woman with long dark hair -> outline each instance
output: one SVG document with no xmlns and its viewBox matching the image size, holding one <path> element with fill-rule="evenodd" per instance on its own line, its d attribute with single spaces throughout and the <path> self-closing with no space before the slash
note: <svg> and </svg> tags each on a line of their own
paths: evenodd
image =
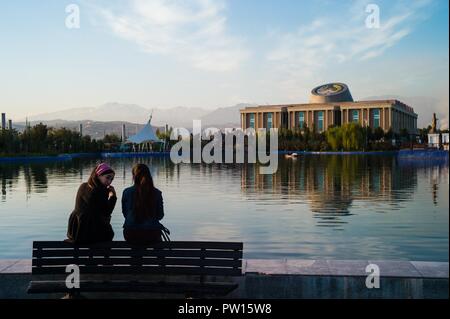
<svg viewBox="0 0 450 319">
<path fill-rule="evenodd" d="M 161 191 L 155 188 L 149 168 L 144 164 L 137 164 L 132 168 L 132 173 L 134 185 L 124 190 L 122 198 L 122 211 L 125 218 L 124 229 L 124 237 L 126 241 L 137 244 L 143 244 L 161 242 L 161 230 L 163 226 L 159 222 L 164 216 L 163 200 Z"/>
<path fill-rule="evenodd" d="M 111 185 L 114 178 L 115 174 L 111 167 L 104 163 L 101 163 L 94 168 L 88 180 L 88 182 L 81 184 L 77 193 L 75 207 L 69 218 L 67 236 L 69 241 L 75 243 L 86 243 L 86 244 L 110 241 L 114 238 L 114 233 L 110 222 L 112 213 L 114 209 L 117 199 L 115 190 Z"/>
</svg>

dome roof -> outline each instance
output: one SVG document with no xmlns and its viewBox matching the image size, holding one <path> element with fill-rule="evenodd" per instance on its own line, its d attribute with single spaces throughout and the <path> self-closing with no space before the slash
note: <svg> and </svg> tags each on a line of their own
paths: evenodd
<svg viewBox="0 0 450 319">
<path fill-rule="evenodd" d="M 343 83 L 328 83 L 330 84 L 325 84 L 317 87 L 312 90 L 310 98 L 310 103 L 322 103 L 345 102 L 353 102 L 353 99 L 347 85 Z"/>
</svg>

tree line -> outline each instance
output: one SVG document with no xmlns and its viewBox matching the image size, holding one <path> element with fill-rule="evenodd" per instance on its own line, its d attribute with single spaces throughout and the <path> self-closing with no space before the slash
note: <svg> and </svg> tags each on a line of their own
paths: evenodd
<svg viewBox="0 0 450 319">
<path fill-rule="evenodd" d="M 359 151 L 392 150 L 399 148 L 391 142 L 394 140 L 409 143 L 417 138 L 409 135 L 406 130 L 402 130 L 398 135 L 391 130 L 385 132 L 380 128 L 373 129 L 369 127 L 363 127 L 356 123 L 348 123 L 342 126 L 331 127 L 324 132 L 316 132 L 315 128 L 306 127 L 295 129 L 279 129 L 279 150 L 290 151 Z M 66 153 L 113 151 L 123 151 L 129 148 L 124 149 L 120 137 L 115 134 L 106 134 L 102 140 L 96 140 L 87 135 L 83 136 L 78 132 L 65 128 L 53 128 L 41 123 L 31 127 L 27 127 L 21 132 L 14 129 L 0 130 L 0 156 L 24 154 L 44 154 L 48 155 Z M 171 128 L 166 132 L 156 131 L 156 135 L 165 143 L 168 150 L 176 141 L 170 141 Z M 422 143 L 427 143 L 427 136 L 432 126 L 418 130 L 418 137 Z M 202 141 L 202 146 L 208 142 Z"/>
<path fill-rule="evenodd" d="M 103 140 L 96 140 L 87 135 L 82 137 L 80 133 L 66 128 L 53 128 L 41 123 L 31 127 L 27 127 L 21 132 L 15 129 L 0 130 L 0 155 L 35 154 L 53 154 L 83 152 L 98 152 L 104 149 L 105 144 Z"/>
</svg>

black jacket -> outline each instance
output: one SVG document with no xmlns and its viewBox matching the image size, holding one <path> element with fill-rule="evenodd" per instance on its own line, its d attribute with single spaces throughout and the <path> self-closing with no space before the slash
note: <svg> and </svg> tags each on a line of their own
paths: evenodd
<svg viewBox="0 0 450 319">
<path fill-rule="evenodd" d="M 112 211 L 113 211 L 117 200 L 115 196 L 111 197 L 108 201 L 108 190 L 105 186 L 101 185 L 91 188 L 87 183 L 83 183 L 79 188 L 76 198 L 75 208 L 69 218 L 67 236 L 70 241 L 76 243 L 93 243 L 110 241 L 114 238 L 114 233 L 110 223 Z"/>
</svg>

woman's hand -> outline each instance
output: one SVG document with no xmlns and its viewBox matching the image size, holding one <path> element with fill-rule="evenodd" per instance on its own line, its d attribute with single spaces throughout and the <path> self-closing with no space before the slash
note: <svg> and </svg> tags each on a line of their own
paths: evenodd
<svg viewBox="0 0 450 319">
<path fill-rule="evenodd" d="M 108 199 L 113 198 L 111 197 L 116 197 L 116 192 L 113 186 L 110 185 L 108 188 L 109 193 L 108 195 Z"/>
</svg>

